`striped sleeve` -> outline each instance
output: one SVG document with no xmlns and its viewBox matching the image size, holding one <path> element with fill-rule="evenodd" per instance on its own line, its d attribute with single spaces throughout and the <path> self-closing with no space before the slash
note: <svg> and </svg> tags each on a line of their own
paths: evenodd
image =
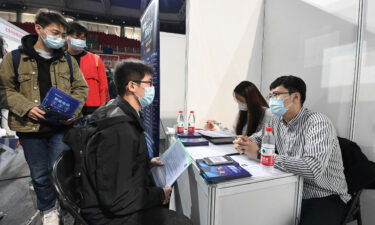
<svg viewBox="0 0 375 225">
<path fill-rule="evenodd" d="M 309 118 L 306 122 L 304 151 L 302 157 L 293 157 L 285 155 L 275 155 L 275 165 L 281 169 L 296 174 L 303 176 L 304 178 L 316 180 L 319 179 L 327 167 L 328 161 L 332 153 L 332 150 L 334 146 L 334 139 L 332 136 L 336 133 L 332 131 L 332 124 L 325 117 L 321 115 L 315 114 Z"/>
</svg>

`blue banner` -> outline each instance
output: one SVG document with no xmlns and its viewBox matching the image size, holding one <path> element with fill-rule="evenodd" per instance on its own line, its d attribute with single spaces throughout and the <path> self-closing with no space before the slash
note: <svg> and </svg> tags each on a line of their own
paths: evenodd
<svg viewBox="0 0 375 225">
<path fill-rule="evenodd" d="M 153 76 L 153 83 L 155 87 L 155 97 L 153 103 L 149 106 L 143 109 L 142 113 L 144 117 L 144 123 L 146 135 L 146 139 L 148 150 L 150 157 L 154 157 L 159 155 L 159 135 L 160 113 L 160 71 L 159 32 L 159 0 L 152 0 L 144 12 L 140 20 L 141 28 L 141 59 L 149 64 L 153 67 L 155 72 Z"/>
</svg>

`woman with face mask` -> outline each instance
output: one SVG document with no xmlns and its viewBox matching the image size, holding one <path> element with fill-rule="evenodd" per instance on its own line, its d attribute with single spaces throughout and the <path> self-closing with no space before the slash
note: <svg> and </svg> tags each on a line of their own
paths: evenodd
<svg viewBox="0 0 375 225">
<path fill-rule="evenodd" d="M 251 82 L 247 81 L 243 81 L 235 87 L 233 93 L 234 97 L 238 104 L 239 111 L 237 116 L 233 124 L 233 130 L 236 135 L 244 135 L 249 136 L 254 133 L 262 129 L 263 125 L 267 123 L 272 115 L 267 108 L 268 108 L 268 104 L 261 94 L 257 87 Z M 212 121 L 207 121 L 207 128 L 210 130 L 220 130 Z"/>
</svg>

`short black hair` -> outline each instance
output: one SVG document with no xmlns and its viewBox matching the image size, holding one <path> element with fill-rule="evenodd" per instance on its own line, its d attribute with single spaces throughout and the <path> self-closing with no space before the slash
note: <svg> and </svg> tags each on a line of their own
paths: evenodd
<svg viewBox="0 0 375 225">
<path fill-rule="evenodd" d="M 282 85 L 283 86 L 291 93 L 293 93 L 297 92 L 301 94 L 301 104 L 302 106 L 305 101 L 306 97 L 306 85 L 304 81 L 300 78 L 292 75 L 286 75 L 279 77 L 274 81 L 272 82 L 270 86 L 270 90 Z"/>
<path fill-rule="evenodd" d="M 54 23 L 58 24 L 62 26 L 66 29 L 68 28 L 68 23 L 62 14 L 56 11 L 43 8 L 44 9 L 39 9 L 36 15 L 35 20 L 35 24 L 38 24 L 42 26 L 43 27 L 45 27 L 53 23 Z"/>
<path fill-rule="evenodd" d="M 73 21 L 68 23 L 69 27 L 67 33 L 68 35 L 72 35 L 75 34 L 79 36 L 83 34 L 86 38 L 88 34 L 88 29 L 83 25 L 75 21 Z"/>
<path fill-rule="evenodd" d="M 124 96 L 125 92 L 125 87 L 130 81 L 141 80 L 144 78 L 147 73 L 151 74 L 151 76 L 154 72 L 153 68 L 150 65 L 143 61 L 137 59 L 131 58 L 130 58 L 123 61 L 119 62 L 116 66 L 114 73 L 114 81 L 116 86 L 117 92 L 120 96 Z"/>
</svg>

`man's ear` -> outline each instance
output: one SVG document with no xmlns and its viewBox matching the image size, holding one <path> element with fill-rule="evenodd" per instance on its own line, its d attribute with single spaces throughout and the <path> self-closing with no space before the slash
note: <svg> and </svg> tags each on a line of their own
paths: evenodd
<svg viewBox="0 0 375 225">
<path fill-rule="evenodd" d="M 37 24 L 35 24 L 34 28 L 37 34 L 40 35 L 41 30 L 43 29 L 41 25 Z"/>
<path fill-rule="evenodd" d="M 129 81 L 127 85 L 123 88 L 125 88 L 125 91 L 135 92 L 136 90 L 136 86 L 134 82 L 130 81 Z"/>
<path fill-rule="evenodd" d="M 295 97 L 292 99 L 297 102 L 301 102 L 301 94 L 298 92 L 293 93 L 295 94 Z"/>
</svg>

